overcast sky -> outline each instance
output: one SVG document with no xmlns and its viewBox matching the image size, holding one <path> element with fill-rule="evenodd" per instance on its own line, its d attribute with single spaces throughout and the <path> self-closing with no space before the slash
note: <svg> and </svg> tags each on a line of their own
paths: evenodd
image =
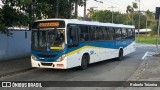
<svg viewBox="0 0 160 90">
<path fill-rule="evenodd" d="M 93 0 L 87 0 L 87 9 L 89 9 L 91 7 L 98 7 L 94 9 L 100 10 L 104 10 L 108 9 L 106 10 L 111 10 L 111 8 L 108 8 L 112 6 L 117 7 L 112 10 L 116 11 L 119 11 L 124 13 L 126 12 L 126 8 L 128 5 L 132 5 L 132 2 L 136 2 L 135 0 L 96 0 L 99 1 L 103 1 L 103 4 L 96 2 Z M 149 9 L 151 11 L 155 11 L 155 7 L 160 7 L 160 0 L 140 0 L 140 5 L 141 10 L 145 11 Z M 78 11 L 80 16 L 84 15 L 83 14 L 83 7 L 79 7 L 79 11 Z M 137 2 L 138 3 L 139 5 L 139 2 Z"/>
</svg>

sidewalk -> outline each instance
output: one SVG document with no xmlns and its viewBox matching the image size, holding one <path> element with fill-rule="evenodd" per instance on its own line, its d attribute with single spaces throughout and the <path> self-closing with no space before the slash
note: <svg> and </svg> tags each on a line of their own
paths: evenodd
<svg viewBox="0 0 160 90">
<path fill-rule="evenodd" d="M 139 69 L 139 71 L 134 75 L 130 78 L 130 82 L 131 80 L 138 81 L 136 80 L 141 81 L 160 81 L 160 55 L 156 56 L 158 55 L 154 55 L 154 56 L 148 58 L 144 61 Z"/>
<path fill-rule="evenodd" d="M 146 59 L 143 61 L 138 69 L 127 81 L 160 81 L 160 55 L 157 55 L 150 57 Z M 120 87 L 115 90 L 160 90 L 160 87 Z"/>
<path fill-rule="evenodd" d="M 28 57 L 26 58 L 14 60 L 0 61 L 0 78 L 6 75 L 11 74 L 16 72 L 20 72 L 26 70 L 31 69 L 31 64 L 30 57 Z"/>
</svg>

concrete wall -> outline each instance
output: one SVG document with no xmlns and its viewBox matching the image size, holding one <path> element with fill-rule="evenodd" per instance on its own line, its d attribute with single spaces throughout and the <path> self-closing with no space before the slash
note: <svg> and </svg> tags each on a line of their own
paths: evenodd
<svg viewBox="0 0 160 90">
<path fill-rule="evenodd" d="M 31 50 L 31 31 L 27 30 L 26 31 L 22 30 L 11 30 L 10 33 L 11 31 L 12 35 L 8 36 L 5 35 L 0 33 L 0 61 L 5 60 L 14 59 L 21 58 L 25 57 L 30 56 Z"/>
</svg>

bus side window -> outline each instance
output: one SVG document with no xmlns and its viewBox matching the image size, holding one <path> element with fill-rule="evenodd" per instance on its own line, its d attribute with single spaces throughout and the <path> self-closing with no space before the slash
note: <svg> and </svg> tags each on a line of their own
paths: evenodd
<svg viewBox="0 0 160 90">
<path fill-rule="evenodd" d="M 90 40 L 93 41 L 95 40 L 95 26 L 90 26 Z"/>
<path fill-rule="evenodd" d="M 106 28 L 104 27 L 102 27 L 102 40 L 106 40 L 107 35 Z"/>
<path fill-rule="evenodd" d="M 103 28 L 101 27 L 99 27 L 98 32 L 98 36 L 100 41 L 103 40 L 103 34 L 102 36 Z"/>
<path fill-rule="evenodd" d="M 120 28 L 116 28 L 115 30 L 116 40 L 120 40 L 121 38 L 122 33 Z"/>
<path fill-rule="evenodd" d="M 132 29 L 131 29 L 126 30 L 128 31 L 128 37 L 126 38 L 131 39 L 133 38 L 133 34 Z"/>
<path fill-rule="evenodd" d="M 122 38 L 125 39 L 127 38 L 127 32 L 125 28 L 122 28 Z"/>
<path fill-rule="evenodd" d="M 85 39 L 84 40 L 85 36 L 84 31 L 84 26 L 82 24 L 80 27 L 80 41 L 82 41 L 82 43 Z"/>
<path fill-rule="evenodd" d="M 115 36 L 114 35 L 114 30 L 111 26 L 110 28 L 108 28 L 107 32 L 108 30 L 107 39 L 108 40 L 113 40 Z"/>
<path fill-rule="evenodd" d="M 99 27 L 96 26 L 95 33 L 94 31 L 95 37 L 95 41 L 98 41 L 99 39 Z"/>
<path fill-rule="evenodd" d="M 77 29 L 76 25 L 70 25 L 68 28 L 68 33 L 67 37 L 68 35 L 68 40 L 67 41 L 69 45 L 77 46 L 79 42 L 78 27 Z"/>
</svg>

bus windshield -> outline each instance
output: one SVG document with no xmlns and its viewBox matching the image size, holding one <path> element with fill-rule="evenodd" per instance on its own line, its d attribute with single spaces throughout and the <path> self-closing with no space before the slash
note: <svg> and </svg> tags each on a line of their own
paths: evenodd
<svg viewBox="0 0 160 90">
<path fill-rule="evenodd" d="M 40 51 L 44 52 L 49 51 L 60 51 L 64 49 L 65 45 L 64 29 L 51 29 L 47 30 L 33 30 L 32 33 L 32 49 L 36 51 Z"/>
</svg>

